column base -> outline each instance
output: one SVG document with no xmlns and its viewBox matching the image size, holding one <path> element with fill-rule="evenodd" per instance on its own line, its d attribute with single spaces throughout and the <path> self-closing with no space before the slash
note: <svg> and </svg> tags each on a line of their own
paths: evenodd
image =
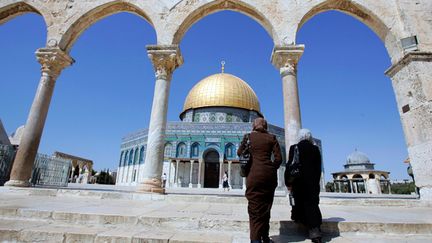
<svg viewBox="0 0 432 243">
<path fill-rule="evenodd" d="M 193 187 L 192 184 L 193 183 L 189 183 L 188 187 L 191 188 Z"/>
<path fill-rule="evenodd" d="M 202 188 L 201 184 L 197 184 L 197 188 Z"/>
<path fill-rule="evenodd" d="M 140 183 L 137 187 L 137 192 L 143 192 L 158 193 L 163 194 L 165 193 L 165 189 L 161 187 L 161 180 L 157 179 L 144 179 L 142 183 Z"/>
<path fill-rule="evenodd" d="M 11 187 L 30 187 L 31 185 L 28 181 L 22 180 L 11 180 L 7 181 L 4 185 L 4 186 Z"/>
<path fill-rule="evenodd" d="M 423 200 L 432 201 L 432 187 L 421 187 L 420 190 L 420 200 Z"/>
</svg>

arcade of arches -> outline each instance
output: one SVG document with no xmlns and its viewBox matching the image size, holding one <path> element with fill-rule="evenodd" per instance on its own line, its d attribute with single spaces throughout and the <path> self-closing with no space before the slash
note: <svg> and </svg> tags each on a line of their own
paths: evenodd
<svg viewBox="0 0 432 243">
<path fill-rule="evenodd" d="M 312 0 L 308 1 L 286 0 L 263 1 L 259 0 L 193 0 L 150 0 L 146 1 L 126 0 L 121 1 L 110 0 L 53 1 L 27 0 L 3 0 L 0 4 L 0 24 L 28 11 L 41 14 L 47 24 L 47 36 L 46 45 L 37 50 L 36 56 L 42 67 L 41 79 L 29 114 L 21 144 L 12 169 L 9 186 L 29 186 L 28 181 L 31 175 L 32 164 L 36 155 L 56 81 L 63 69 L 75 62 L 69 54 L 75 41 L 85 29 L 102 18 L 120 12 L 131 12 L 147 20 L 155 29 L 157 36 L 157 44 L 147 47 L 149 57 L 154 65 L 156 81 L 149 131 L 148 145 L 143 172 L 140 174 L 138 190 L 163 192 L 160 181 L 164 148 L 164 131 L 166 124 L 168 98 L 172 73 L 184 62 L 178 45 L 185 33 L 195 22 L 212 13 L 224 10 L 233 10 L 249 16 L 261 24 L 271 36 L 275 45 L 271 60 L 275 67 L 280 71 L 284 98 L 285 139 L 287 146 L 293 143 L 295 135 L 301 124 L 297 86 L 297 63 L 303 52 L 304 46 L 295 42 L 297 30 L 309 19 L 319 13 L 330 10 L 341 11 L 358 19 L 371 28 L 382 39 L 393 64 L 385 73 L 391 78 L 403 127 L 408 151 L 416 182 L 420 189 L 421 199 L 432 200 L 432 22 L 430 16 L 432 1 L 428 0 L 405 1 L 401 0 Z"/>
</svg>

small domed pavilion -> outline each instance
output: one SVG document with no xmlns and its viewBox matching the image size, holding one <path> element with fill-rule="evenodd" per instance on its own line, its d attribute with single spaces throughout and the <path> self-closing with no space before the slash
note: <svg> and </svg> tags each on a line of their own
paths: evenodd
<svg viewBox="0 0 432 243">
<path fill-rule="evenodd" d="M 347 157 L 346 162 L 344 166 L 344 171 L 332 173 L 334 180 L 334 187 L 336 192 L 360 193 L 375 194 L 387 193 L 391 193 L 389 178 L 390 172 L 385 171 L 375 170 L 374 163 L 371 163 L 370 160 L 366 154 L 356 150 Z"/>
</svg>

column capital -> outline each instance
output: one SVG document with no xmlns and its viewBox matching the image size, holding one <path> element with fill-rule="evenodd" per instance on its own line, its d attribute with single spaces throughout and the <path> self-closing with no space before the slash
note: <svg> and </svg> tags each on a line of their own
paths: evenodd
<svg viewBox="0 0 432 243">
<path fill-rule="evenodd" d="M 387 70 L 385 72 L 386 75 L 391 78 L 403 68 L 409 64 L 414 61 L 431 62 L 432 60 L 432 52 L 410 52 L 406 54 L 405 55 L 405 56 L 395 63 Z"/>
<path fill-rule="evenodd" d="M 63 69 L 73 64 L 74 60 L 70 56 L 69 54 L 58 48 L 41 48 L 36 51 L 36 57 L 38 61 L 42 66 L 41 69 L 42 73 L 45 73 L 51 77 L 55 79 L 57 78 Z"/>
<path fill-rule="evenodd" d="M 172 73 L 175 69 L 183 64 L 183 59 L 179 49 L 178 45 L 148 45 L 146 46 L 149 59 L 152 61 L 155 72 L 156 79 L 160 79 L 169 80 L 171 77 Z"/>
<path fill-rule="evenodd" d="M 291 45 L 287 46 L 276 46 L 274 47 L 272 52 L 271 61 L 274 66 L 280 70 L 280 74 L 283 76 L 288 75 L 288 74 L 295 75 L 297 70 L 297 64 L 304 51 L 304 45 Z"/>
</svg>

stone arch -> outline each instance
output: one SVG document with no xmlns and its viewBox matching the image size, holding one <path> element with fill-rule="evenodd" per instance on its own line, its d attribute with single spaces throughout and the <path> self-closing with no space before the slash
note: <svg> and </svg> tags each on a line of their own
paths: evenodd
<svg viewBox="0 0 432 243">
<path fill-rule="evenodd" d="M 164 157 L 166 157 L 167 158 L 172 156 L 172 150 L 173 146 L 170 142 L 166 142 L 168 143 L 165 143 L 164 150 Z"/>
<path fill-rule="evenodd" d="M 209 153 L 214 152 L 218 154 L 218 158 L 220 158 L 221 154 L 219 150 L 220 149 L 218 149 L 214 147 L 208 147 L 208 149 L 207 147 L 203 153 L 203 158 L 205 158 Z"/>
<path fill-rule="evenodd" d="M 227 158 L 231 158 L 236 157 L 235 148 L 236 148 L 234 144 L 230 142 L 225 145 L 225 157 Z"/>
<path fill-rule="evenodd" d="M 254 7 L 242 1 L 227 0 L 225 1 L 213 1 L 203 5 L 188 14 L 188 15 L 178 27 L 175 32 L 172 38 L 172 44 L 179 44 L 189 28 L 193 26 L 197 22 L 202 19 L 211 14 L 222 11 L 227 10 L 238 12 L 247 16 L 253 19 L 261 25 L 268 33 L 273 40 L 274 43 L 279 43 L 279 39 L 274 29 L 272 24 L 268 18 L 262 13 Z"/>
<path fill-rule="evenodd" d="M 176 152 L 176 157 L 181 158 L 185 158 L 187 154 L 187 148 L 186 143 L 182 142 L 181 142 L 177 145 Z"/>
<path fill-rule="evenodd" d="M 139 155 L 139 149 L 137 146 L 135 149 L 134 155 L 133 164 L 137 164 L 138 163 Z"/>
<path fill-rule="evenodd" d="M 153 23 L 149 16 L 141 9 L 133 4 L 121 1 L 116 0 L 100 5 L 99 5 L 85 13 L 81 16 L 66 30 L 61 39 L 59 43 L 59 47 L 67 52 L 69 52 L 75 42 L 83 32 L 93 24 L 102 19 L 109 16 L 122 12 L 126 12 L 134 14 L 146 20 L 150 25 L 154 27 Z"/>
<path fill-rule="evenodd" d="M 217 188 L 219 184 L 221 170 L 222 170 L 220 162 L 221 157 L 221 153 L 217 148 L 211 147 L 207 147 L 203 153 L 204 169 L 204 187 L 207 188 Z"/>
<path fill-rule="evenodd" d="M 142 164 L 144 162 L 144 158 L 145 148 L 146 147 L 142 146 L 140 148 L 139 160 L 139 164 Z"/>
<path fill-rule="evenodd" d="M 44 19 L 44 20 L 46 24 L 46 20 L 43 14 L 33 6 L 27 3 L 23 2 L 19 2 L 11 4 L 1 7 L 0 5 L 0 25 L 18 16 L 22 15 L 26 13 L 35 13 L 41 15 Z"/>
<path fill-rule="evenodd" d="M 129 151 L 127 150 L 126 149 L 125 154 L 123 158 L 123 166 L 126 166 L 129 154 Z"/>
<path fill-rule="evenodd" d="M 300 30 L 304 23 L 306 23 L 308 20 L 321 13 L 333 10 L 341 12 L 351 16 L 357 19 L 368 27 L 375 32 L 377 36 L 381 39 L 385 46 L 389 55 L 394 63 L 396 61 L 403 55 L 403 53 L 399 43 L 395 30 L 386 24 L 381 16 L 377 13 L 363 5 L 360 5 L 360 3 L 352 1 L 338 0 L 326 0 L 312 7 L 308 12 L 304 14 L 297 26 L 297 32 Z"/>
<path fill-rule="evenodd" d="M 200 148 L 199 150 L 200 145 L 199 142 L 195 142 L 193 143 L 192 143 L 190 151 L 190 156 L 191 158 L 195 158 L 199 156 Z"/>
<path fill-rule="evenodd" d="M 121 151 L 119 162 L 119 166 L 120 168 L 122 164 L 122 160 L 124 155 L 124 151 Z"/>
<path fill-rule="evenodd" d="M 129 153 L 129 159 L 127 165 L 132 165 L 133 163 L 134 153 L 134 149 L 132 148 Z"/>
</svg>

